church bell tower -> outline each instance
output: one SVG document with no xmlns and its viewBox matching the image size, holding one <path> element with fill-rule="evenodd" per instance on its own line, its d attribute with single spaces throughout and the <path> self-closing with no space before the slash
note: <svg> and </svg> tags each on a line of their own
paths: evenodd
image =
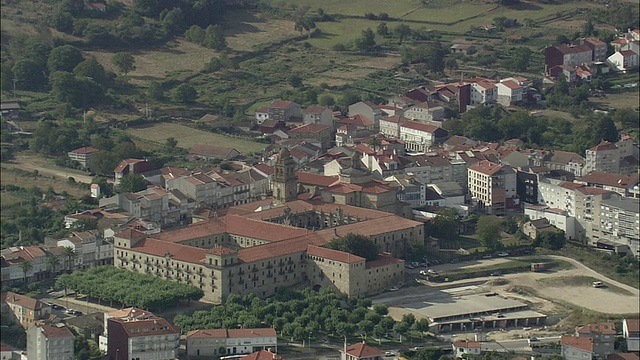
<svg viewBox="0 0 640 360">
<path fill-rule="evenodd" d="M 276 202 L 281 203 L 285 203 L 297 199 L 297 183 L 295 175 L 295 167 L 296 165 L 288 149 L 285 146 L 280 152 L 275 167 L 275 172 L 273 182 L 273 197 Z"/>
</svg>

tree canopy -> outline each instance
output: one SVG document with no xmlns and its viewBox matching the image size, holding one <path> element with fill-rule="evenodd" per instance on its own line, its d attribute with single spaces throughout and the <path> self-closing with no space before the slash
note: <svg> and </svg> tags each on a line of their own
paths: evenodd
<svg viewBox="0 0 640 360">
<path fill-rule="evenodd" d="M 362 235 L 350 233 L 342 237 L 334 239 L 326 245 L 327 248 L 346 252 L 365 258 L 368 261 L 374 260 L 378 258 L 378 248 L 372 240 Z"/>
<path fill-rule="evenodd" d="M 167 309 L 176 306 L 180 300 L 199 300 L 204 294 L 202 290 L 194 286 L 162 279 L 152 275 L 141 274 L 109 266 L 102 266 L 84 270 L 78 270 L 70 274 L 64 274 L 57 280 L 54 287 L 58 289 L 69 289 L 82 294 L 105 301 L 115 302 L 125 306 L 133 306 L 152 311 Z"/>
</svg>

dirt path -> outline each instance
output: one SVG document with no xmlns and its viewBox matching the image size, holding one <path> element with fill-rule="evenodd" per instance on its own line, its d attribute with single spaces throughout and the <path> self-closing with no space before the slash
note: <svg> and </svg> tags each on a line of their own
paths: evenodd
<svg viewBox="0 0 640 360">
<path fill-rule="evenodd" d="M 43 167 L 35 163 L 30 157 L 22 156 L 17 156 L 15 160 L 8 162 L 4 162 L 3 165 L 9 168 L 14 168 L 26 171 L 38 171 L 39 173 L 59 177 L 65 179 L 72 177 L 78 182 L 90 184 L 92 181 L 92 176 L 84 175 L 75 170 L 69 169 L 70 170 L 62 169 L 61 170 Z"/>
</svg>

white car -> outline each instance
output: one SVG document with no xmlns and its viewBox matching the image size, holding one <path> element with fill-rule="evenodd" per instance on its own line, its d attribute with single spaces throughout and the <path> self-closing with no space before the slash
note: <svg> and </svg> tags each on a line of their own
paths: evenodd
<svg viewBox="0 0 640 360">
<path fill-rule="evenodd" d="M 428 269 L 427 272 L 431 274 L 437 274 L 437 273 L 436 271 L 432 269 Z"/>
<path fill-rule="evenodd" d="M 390 288 L 389 291 L 397 291 L 400 289 L 396 286 L 394 286 Z"/>
<path fill-rule="evenodd" d="M 423 270 L 420 270 L 420 275 L 426 276 L 428 275 L 427 271 Z"/>
<path fill-rule="evenodd" d="M 387 356 L 394 356 L 394 353 L 392 352 L 386 351 L 384 355 Z"/>
<path fill-rule="evenodd" d="M 509 253 L 505 252 L 500 252 L 496 255 L 500 257 L 505 257 L 509 256 Z"/>
</svg>

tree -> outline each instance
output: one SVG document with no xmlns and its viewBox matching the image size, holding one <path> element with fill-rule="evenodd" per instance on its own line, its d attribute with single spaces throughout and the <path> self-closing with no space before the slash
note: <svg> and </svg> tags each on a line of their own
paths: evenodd
<svg viewBox="0 0 640 360">
<path fill-rule="evenodd" d="M 402 322 L 397 322 L 393 327 L 394 332 L 398 334 L 400 337 L 400 341 L 402 344 L 402 336 L 406 334 L 408 331 L 410 327 L 407 324 L 407 323 L 400 321 Z"/>
<path fill-rule="evenodd" d="M 227 48 L 227 43 L 224 37 L 223 28 L 219 25 L 209 25 L 205 31 L 204 39 L 202 44 L 206 47 L 219 51 L 223 50 Z"/>
<path fill-rule="evenodd" d="M 362 257 L 369 261 L 374 260 L 378 258 L 378 248 L 372 240 L 362 235 L 350 233 L 342 237 L 333 239 L 325 246 L 330 249 L 346 252 Z"/>
<path fill-rule="evenodd" d="M 177 145 L 178 145 L 178 141 L 173 137 L 170 137 L 165 140 L 165 144 L 164 147 L 165 151 L 170 152 L 174 151 Z"/>
<path fill-rule="evenodd" d="M 117 187 L 118 192 L 123 193 L 135 192 L 140 191 L 145 189 L 147 183 L 143 176 L 138 174 L 127 174 L 122 177 Z"/>
<path fill-rule="evenodd" d="M 552 250 L 560 250 L 564 246 L 566 238 L 565 237 L 565 232 L 561 230 L 557 231 L 551 232 L 544 232 L 537 235 L 535 241 L 536 246 L 546 248 Z"/>
<path fill-rule="evenodd" d="M 387 315 L 388 313 L 388 309 L 386 305 L 384 304 L 378 303 L 380 304 L 376 304 L 373 306 L 373 310 L 378 314 L 382 316 Z"/>
<path fill-rule="evenodd" d="M 303 78 L 296 74 L 291 74 L 288 78 L 288 82 L 291 86 L 295 88 L 299 88 L 303 86 Z"/>
<path fill-rule="evenodd" d="M 369 50 L 375 46 L 376 44 L 375 39 L 375 35 L 371 28 L 366 28 L 368 29 L 362 30 L 361 37 L 356 39 L 355 41 L 355 45 L 358 50 L 363 51 Z"/>
<path fill-rule="evenodd" d="M 414 324 L 415 330 L 416 330 L 422 333 L 428 332 L 430 327 L 429 320 L 425 318 L 419 318 Z"/>
<path fill-rule="evenodd" d="M 429 235 L 443 240 L 454 240 L 457 236 L 461 223 L 457 212 L 453 209 L 440 209 L 433 221 L 427 224 L 427 231 Z"/>
<path fill-rule="evenodd" d="M 112 58 L 112 63 L 117 67 L 119 71 L 125 75 L 132 71 L 136 69 L 134 57 L 130 54 L 125 52 L 119 52 L 114 54 Z"/>
<path fill-rule="evenodd" d="M 381 36 L 384 37 L 390 36 L 389 35 L 389 29 L 386 23 L 385 22 L 381 22 L 377 27 L 377 29 L 376 33 Z"/>
<path fill-rule="evenodd" d="M 447 59 L 445 63 L 446 67 L 450 69 L 451 73 L 452 72 L 457 69 L 458 69 L 458 64 L 456 60 L 457 59 L 451 58 L 449 59 Z"/>
<path fill-rule="evenodd" d="M 51 15 L 48 22 L 54 28 L 59 31 L 69 34 L 73 31 L 74 18 L 70 13 L 58 10 Z"/>
<path fill-rule="evenodd" d="M 305 30 L 308 34 L 308 38 L 312 37 L 311 36 L 312 30 L 316 28 L 316 24 L 315 23 L 311 17 L 303 16 L 305 17 L 298 18 L 295 23 L 293 28 L 301 33 Z"/>
<path fill-rule="evenodd" d="M 164 90 L 163 86 L 160 82 L 156 81 L 152 81 L 151 83 L 150 81 L 147 91 L 148 96 L 152 99 L 157 100 L 162 100 L 164 97 Z"/>
<path fill-rule="evenodd" d="M 77 65 L 83 61 L 83 56 L 81 51 L 77 48 L 71 45 L 65 45 L 54 48 L 49 55 L 47 63 L 48 68 L 50 72 L 61 71 L 72 72 Z"/>
<path fill-rule="evenodd" d="M 162 26 L 167 34 L 179 34 L 184 30 L 185 26 L 185 21 L 184 14 L 181 8 L 176 7 L 166 13 L 162 19 Z"/>
<path fill-rule="evenodd" d="M 613 120 L 617 123 L 621 124 L 622 128 L 638 128 L 638 120 L 639 116 L 638 112 L 631 108 L 620 108 L 615 111 L 613 116 Z"/>
<path fill-rule="evenodd" d="M 56 273 L 57 268 L 60 264 L 60 260 L 58 256 L 54 254 L 48 254 L 46 261 L 49 268 L 49 270 L 52 275 Z"/>
<path fill-rule="evenodd" d="M 86 59 L 76 66 L 73 70 L 73 72 L 76 76 L 84 78 L 89 78 L 99 84 L 103 83 L 105 79 L 105 70 L 103 66 L 93 56 Z"/>
<path fill-rule="evenodd" d="M 414 315 L 410 313 L 406 314 L 405 313 L 402 317 L 401 322 L 407 325 L 408 329 L 409 328 L 415 324 L 416 319 Z"/>
<path fill-rule="evenodd" d="M 500 243 L 499 243 L 502 226 L 502 220 L 494 216 L 481 216 L 478 220 L 477 228 L 477 232 L 478 238 L 482 244 L 484 246 L 491 250 L 498 248 Z"/>
<path fill-rule="evenodd" d="M 334 104 L 335 106 L 335 100 L 333 96 L 329 94 L 324 94 L 319 97 L 319 104 L 325 106 L 329 107 L 333 107 Z"/>
<path fill-rule="evenodd" d="M 12 69 L 13 76 L 13 80 L 17 89 L 26 90 L 36 90 L 48 83 L 42 69 L 35 61 L 28 59 L 23 59 L 16 62 Z"/>
<path fill-rule="evenodd" d="M 78 255 L 74 248 L 70 246 L 65 246 L 64 249 L 63 255 L 65 259 L 65 270 L 70 271 L 75 267 L 74 263 L 75 259 Z"/>
<path fill-rule="evenodd" d="M 397 36 L 399 40 L 399 44 L 402 44 L 404 39 L 411 34 L 411 29 L 408 25 L 404 24 L 400 24 L 396 28 L 395 27 L 393 33 Z"/>
<path fill-rule="evenodd" d="M 189 41 L 194 43 L 201 44 L 204 42 L 205 36 L 205 30 L 199 26 L 197 25 L 192 25 L 185 33 L 185 38 Z"/>
<path fill-rule="evenodd" d="M 194 87 L 188 84 L 184 83 L 171 90 L 171 97 L 172 101 L 179 103 L 192 103 L 196 101 L 197 97 L 197 93 Z"/>
<path fill-rule="evenodd" d="M 532 51 L 527 47 L 522 46 L 512 49 L 511 53 L 505 64 L 507 67 L 519 72 L 526 71 L 529 65 L 531 57 Z"/>
<path fill-rule="evenodd" d="M 33 266 L 31 262 L 27 260 L 23 259 L 19 264 L 20 267 L 23 272 L 24 285 L 26 286 L 27 284 L 27 273 L 33 269 Z"/>
<path fill-rule="evenodd" d="M 3 62 L 0 66 L 0 89 L 3 91 L 13 90 L 13 81 L 14 79 L 12 70 L 8 62 Z"/>
</svg>

